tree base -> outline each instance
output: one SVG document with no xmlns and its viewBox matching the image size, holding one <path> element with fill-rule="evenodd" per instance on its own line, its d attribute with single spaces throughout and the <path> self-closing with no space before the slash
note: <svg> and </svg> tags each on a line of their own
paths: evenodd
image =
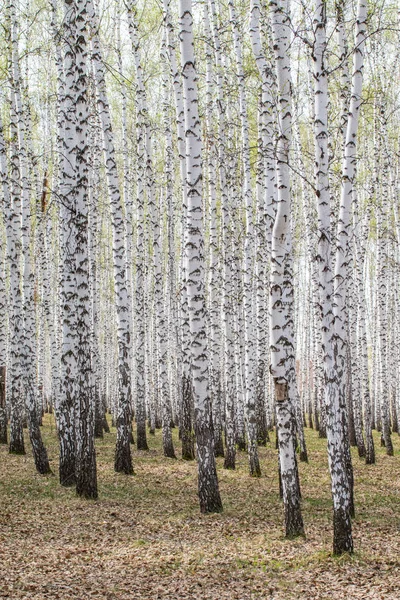
<svg viewBox="0 0 400 600">
<path fill-rule="evenodd" d="M 66 466 L 63 469 L 60 465 L 60 471 L 59 476 L 60 484 L 64 487 L 71 487 L 75 486 L 76 482 L 75 468 L 72 470 Z"/>
<path fill-rule="evenodd" d="M 300 461 L 303 462 L 308 463 L 308 455 L 306 450 L 302 451 L 300 451 Z"/>
<path fill-rule="evenodd" d="M 229 448 L 227 446 L 226 453 L 226 454 L 224 462 L 224 468 L 228 470 L 235 470 L 236 466 L 235 462 L 235 452 L 231 450 L 227 449 Z"/>
<path fill-rule="evenodd" d="M 362 445 L 363 446 L 358 445 L 358 454 L 359 458 L 365 458 L 366 454 L 366 450 L 364 446 Z"/>
<path fill-rule="evenodd" d="M 257 478 L 261 477 L 261 470 L 258 457 L 256 454 L 252 454 L 254 455 L 249 456 L 249 473 L 251 477 L 253 477 Z"/>
<path fill-rule="evenodd" d="M 9 451 L 10 454 L 20 455 L 24 455 L 26 454 L 23 437 L 21 441 L 21 439 L 14 440 L 10 440 Z"/>
<path fill-rule="evenodd" d="M 46 475 L 52 473 L 49 463 L 47 452 L 40 435 L 40 439 L 35 441 L 35 443 L 32 442 L 32 446 L 34 458 L 35 466 L 38 473 L 42 475 Z"/>
<path fill-rule="evenodd" d="M 9 454 L 17 455 L 21 455 L 21 456 L 26 454 L 25 450 L 13 447 L 12 449 L 10 446 L 9 450 Z"/>
<path fill-rule="evenodd" d="M 333 519 L 333 528 L 334 532 L 333 545 L 333 555 L 341 555 L 345 553 L 353 553 L 353 548 L 352 529 L 350 517 L 344 509 L 340 509 L 338 510 L 334 510 Z"/>
<path fill-rule="evenodd" d="M 224 449 L 223 445 L 222 434 L 217 436 L 216 437 L 214 444 L 214 453 L 216 457 L 224 457 Z"/>
<path fill-rule="evenodd" d="M 182 456 L 183 460 L 194 460 L 195 458 L 194 438 L 193 433 L 185 430 L 181 429 L 182 433 Z"/>
<path fill-rule="evenodd" d="M 145 423 L 142 425 L 138 423 L 137 426 L 137 450 L 139 450 L 148 451 L 149 449 L 147 442 L 146 433 L 146 427 Z"/>
<path fill-rule="evenodd" d="M 122 473 L 127 475 L 131 475 L 134 473 L 132 464 L 132 460 L 129 442 L 128 439 L 128 444 L 124 444 L 118 443 L 118 439 L 115 454 L 114 468 L 115 472 Z"/>
<path fill-rule="evenodd" d="M 164 452 L 163 452 L 165 457 L 173 459 L 176 459 L 176 457 L 173 446 L 172 447 L 164 448 Z"/>
<path fill-rule="evenodd" d="M 104 414 L 103 423 L 103 429 L 105 433 L 110 433 L 110 428 L 106 417 Z"/>
<path fill-rule="evenodd" d="M 97 500 L 98 496 L 97 487 L 93 489 L 89 487 L 89 488 L 85 487 L 84 489 L 80 490 L 79 491 L 77 486 L 77 496 L 89 500 Z"/>
<path fill-rule="evenodd" d="M 286 538 L 291 539 L 299 537 L 305 537 L 304 526 L 302 517 L 301 513 L 300 502 L 295 504 L 290 504 L 285 507 L 285 527 L 286 531 L 285 536 Z"/>
</svg>

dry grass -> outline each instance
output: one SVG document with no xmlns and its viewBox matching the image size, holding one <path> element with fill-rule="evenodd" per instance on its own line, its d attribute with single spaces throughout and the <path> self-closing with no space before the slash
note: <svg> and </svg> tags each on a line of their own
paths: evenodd
<svg viewBox="0 0 400 600">
<path fill-rule="evenodd" d="M 164 458 L 161 451 L 161 432 L 149 437 L 150 452 L 134 452 L 135 476 L 127 477 L 113 473 L 114 431 L 97 443 L 98 461 L 99 499 L 96 503 L 75 498 L 74 489 L 61 489 L 56 476 L 42 477 L 35 473 L 30 452 L 25 457 L 9 456 L 6 447 L 0 447 L 0 598 L 84 600 L 91 598 L 130 600 L 137 599 L 275 599 L 373 599 L 398 600 L 400 596 L 400 439 L 394 435 L 395 457 L 387 458 L 376 442 L 378 459 L 376 466 L 367 466 L 354 455 L 357 517 L 354 522 L 355 555 L 338 558 L 331 557 L 331 506 L 325 444 L 314 431 L 307 430 L 310 464 L 300 464 L 306 539 L 284 540 L 282 525 L 282 506 L 278 495 L 277 458 L 273 445 L 261 449 L 262 479 L 248 477 L 246 455 L 240 453 L 236 472 L 226 471 L 218 458 L 221 493 L 224 505 L 222 515 L 199 515 L 196 494 L 196 465 Z M 47 415 L 44 432 L 53 468 L 57 472 L 57 444 L 51 418 Z"/>
</svg>

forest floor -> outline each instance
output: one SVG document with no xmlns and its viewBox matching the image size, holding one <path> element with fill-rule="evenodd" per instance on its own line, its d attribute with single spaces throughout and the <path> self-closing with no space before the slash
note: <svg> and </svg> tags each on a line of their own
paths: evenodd
<svg viewBox="0 0 400 600">
<path fill-rule="evenodd" d="M 395 456 L 387 457 L 376 436 L 377 465 L 367 466 L 354 454 L 356 516 L 353 526 L 355 555 L 336 558 L 331 555 L 332 529 L 330 486 L 325 440 L 319 440 L 316 431 L 306 430 L 310 463 L 300 465 L 306 539 L 287 540 L 283 536 L 283 511 L 278 492 L 277 455 L 272 442 L 260 450 L 262 477 L 256 480 L 248 476 L 246 453 L 238 453 L 237 471 L 224 471 L 222 459 L 218 459 L 219 482 L 224 508 L 223 514 L 199 515 L 195 463 L 163 458 L 160 431 L 148 438 L 149 452 L 133 451 L 135 475 L 131 477 L 113 473 L 114 430 L 97 443 L 99 501 L 85 501 L 76 497 L 74 490 L 59 487 L 57 476 L 57 443 L 52 416 L 46 415 L 43 431 L 55 476 L 36 475 L 30 450 L 24 457 L 8 455 L 7 446 L 0 447 L 0 598 L 16 599 L 109 600 L 162 599 L 177 600 L 211 600 L 366 599 L 400 600 L 400 438 L 394 434 Z M 174 439 L 178 455 L 181 447 L 174 429 Z"/>
</svg>

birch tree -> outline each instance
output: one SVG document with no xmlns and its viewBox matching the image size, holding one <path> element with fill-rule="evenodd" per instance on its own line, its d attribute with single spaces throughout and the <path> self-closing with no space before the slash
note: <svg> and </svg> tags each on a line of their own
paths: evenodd
<svg viewBox="0 0 400 600">
<path fill-rule="evenodd" d="M 222 508 L 217 477 L 214 453 L 214 442 L 209 391 L 208 361 L 206 331 L 204 264 L 204 218 L 202 204 L 201 131 L 198 110 L 197 76 L 194 50 L 192 4 L 191 0 L 179 0 L 181 61 L 183 80 L 186 141 L 186 179 L 188 203 L 186 228 L 187 232 L 186 243 L 184 248 L 185 258 L 186 281 L 191 339 L 191 353 L 194 401 L 196 445 L 198 466 L 198 483 L 200 507 L 201 512 L 220 512 Z"/>
<path fill-rule="evenodd" d="M 278 191 L 276 217 L 272 234 L 271 255 L 270 310 L 271 371 L 274 383 L 276 406 L 280 467 L 285 513 L 286 536 L 304 535 L 304 528 L 300 505 L 300 493 L 293 432 L 293 386 L 290 382 L 294 376 L 294 351 L 292 303 L 293 288 L 291 253 L 291 237 L 290 222 L 291 206 L 289 160 L 289 151 L 291 139 L 291 84 L 289 51 L 290 39 L 289 7 L 287 2 L 271 1 L 270 7 L 271 23 L 275 54 L 279 110 L 278 114 L 279 134 L 277 146 L 277 162 L 276 171 Z"/>
</svg>

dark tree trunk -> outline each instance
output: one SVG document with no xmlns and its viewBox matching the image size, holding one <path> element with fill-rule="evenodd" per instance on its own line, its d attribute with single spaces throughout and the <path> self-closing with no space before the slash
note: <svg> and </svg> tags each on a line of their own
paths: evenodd
<svg viewBox="0 0 400 600">
<path fill-rule="evenodd" d="M 236 466 L 236 446 L 233 444 L 229 444 L 226 439 L 225 450 L 224 468 L 227 469 L 234 470 Z M 226 438 L 226 433 L 225 436 Z"/>
<path fill-rule="evenodd" d="M 374 443 L 372 435 L 372 430 L 369 435 L 366 432 L 366 451 L 365 460 L 366 464 L 375 464 L 375 454 Z"/>
<path fill-rule="evenodd" d="M 265 400 L 264 387 L 264 364 L 262 363 L 259 367 L 258 379 L 257 384 L 257 402 L 256 406 L 257 416 L 257 441 L 260 446 L 265 446 L 269 440 L 269 436 L 268 432 L 266 414 Z"/>
<path fill-rule="evenodd" d="M 224 455 L 223 437 L 222 416 L 221 406 L 222 402 L 222 394 L 220 380 L 220 376 L 218 376 L 218 387 L 216 391 L 215 390 L 215 395 L 212 401 L 212 407 L 214 419 L 214 451 L 216 457 L 223 457 Z"/>
<path fill-rule="evenodd" d="M 110 429 L 106 416 L 105 412 L 104 412 L 102 420 L 102 426 L 105 433 L 110 433 Z"/>
<path fill-rule="evenodd" d="M 32 411 L 32 413 L 29 417 L 28 423 L 30 440 L 36 469 L 40 474 L 48 474 L 52 472 L 50 467 L 46 448 L 44 446 L 37 416 L 36 411 Z"/>
<path fill-rule="evenodd" d="M 224 457 L 225 453 L 224 452 L 224 448 L 222 432 L 222 427 L 220 430 L 219 428 L 215 434 L 215 443 L 214 448 L 215 456 L 218 457 Z"/>
<path fill-rule="evenodd" d="M 139 421 L 141 422 L 137 422 L 137 449 L 146 451 L 150 448 L 148 448 L 146 432 L 146 426 L 145 421 Z"/>
<path fill-rule="evenodd" d="M 133 474 L 133 470 L 130 446 L 130 423 L 126 417 L 126 413 L 121 413 L 121 416 L 117 417 L 122 421 L 117 423 L 120 434 L 117 438 L 115 453 L 114 471 L 129 475 Z"/>
<path fill-rule="evenodd" d="M 212 423 L 210 418 L 209 423 L 199 423 L 199 419 L 195 419 L 196 435 L 196 442 L 199 474 L 198 477 L 198 485 L 200 508 L 201 513 L 218 513 L 223 511 L 222 504 L 219 492 L 218 482 L 214 456 Z M 212 453 L 209 452 L 212 448 Z"/>
<path fill-rule="evenodd" d="M 8 444 L 7 427 L 7 422 L 6 399 L 6 366 L 1 366 L 0 369 L 0 444 Z"/>
<path fill-rule="evenodd" d="M 23 428 L 23 420 L 22 415 L 16 415 L 11 412 L 10 427 L 10 437 L 9 452 L 13 454 L 21 455 L 25 455 L 25 450 Z"/>
<path fill-rule="evenodd" d="M 312 410 L 312 404 L 311 397 L 309 401 L 308 416 L 308 425 L 310 429 L 313 429 L 313 425 Z"/>
<path fill-rule="evenodd" d="M 395 389 L 392 389 L 391 402 L 391 409 L 392 425 L 392 429 L 393 433 L 399 433 L 398 422 L 397 408 L 396 401 L 396 393 Z"/>
<path fill-rule="evenodd" d="M 238 450 L 243 452 L 247 450 L 247 446 L 246 441 L 244 434 L 245 433 L 242 433 L 237 435 L 237 439 L 236 441 Z"/>
<path fill-rule="evenodd" d="M 349 509 L 349 516 L 353 518 L 355 517 L 354 490 L 354 476 L 351 456 L 351 452 L 349 439 L 348 426 L 346 406 L 346 400 L 344 397 L 341 401 L 341 404 L 343 420 L 342 424 L 344 435 L 343 434 L 345 466 L 349 485 L 350 496 Z"/>
<path fill-rule="evenodd" d="M 348 383 L 346 387 L 346 398 L 348 421 L 348 428 L 349 442 L 352 447 L 356 447 L 357 443 L 355 429 L 354 420 L 353 401 L 352 396 L 351 383 Z"/>
<path fill-rule="evenodd" d="M 183 374 L 182 381 L 182 399 L 181 422 L 182 448 L 182 458 L 185 460 L 194 460 L 195 456 L 194 443 L 194 437 L 192 429 L 191 407 L 192 405 L 192 387 L 190 379 Z"/>
<path fill-rule="evenodd" d="M 74 486 L 76 482 L 75 467 L 75 434 L 73 426 L 73 419 L 71 419 L 71 415 L 66 412 L 62 415 L 62 419 L 59 430 L 60 447 L 59 470 L 60 484 L 66 487 Z"/>
<path fill-rule="evenodd" d="M 352 530 L 350 517 L 344 509 L 339 507 L 334 509 L 333 524 L 334 531 L 333 542 L 333 553 L 336 555 L 340 555 L 346 552 L 351 553 L 353 552 Z"/>
<path fill-rule="evenodd" d="M 326 411 L 324 395 L 324 390 L 322 387 L 319 391 L 320 397 L 318 404 L 319 404 L 319 426 L 318 431 L 320 439 L 327 439 L 326 424 Z"/>
<path fill-rule="evenodd" d="M 176 459 L 172 438 L 171 436 L 163 436 L 163 453 L 165 457 L 169 458 Z"/>
<path fill-rule="evenodd" d="M 318 399 L 317 395 L 318 393 L 316 389 L 315 393 L 314 404 L 314 419 L 315 429 L 318 433 L 319 432 L 320 426 L 320 422 L 318 410 Z"/>
<path fill-rule="evenodd" d="M 94 432 L 95 438 L 103 438 L 103 424 L 105 415 L 104 414 L 104 409 L 101 396 L 98 389 L 97 385 L 94 386 L 95 394 L 95 417 Z"/>
</svg>

